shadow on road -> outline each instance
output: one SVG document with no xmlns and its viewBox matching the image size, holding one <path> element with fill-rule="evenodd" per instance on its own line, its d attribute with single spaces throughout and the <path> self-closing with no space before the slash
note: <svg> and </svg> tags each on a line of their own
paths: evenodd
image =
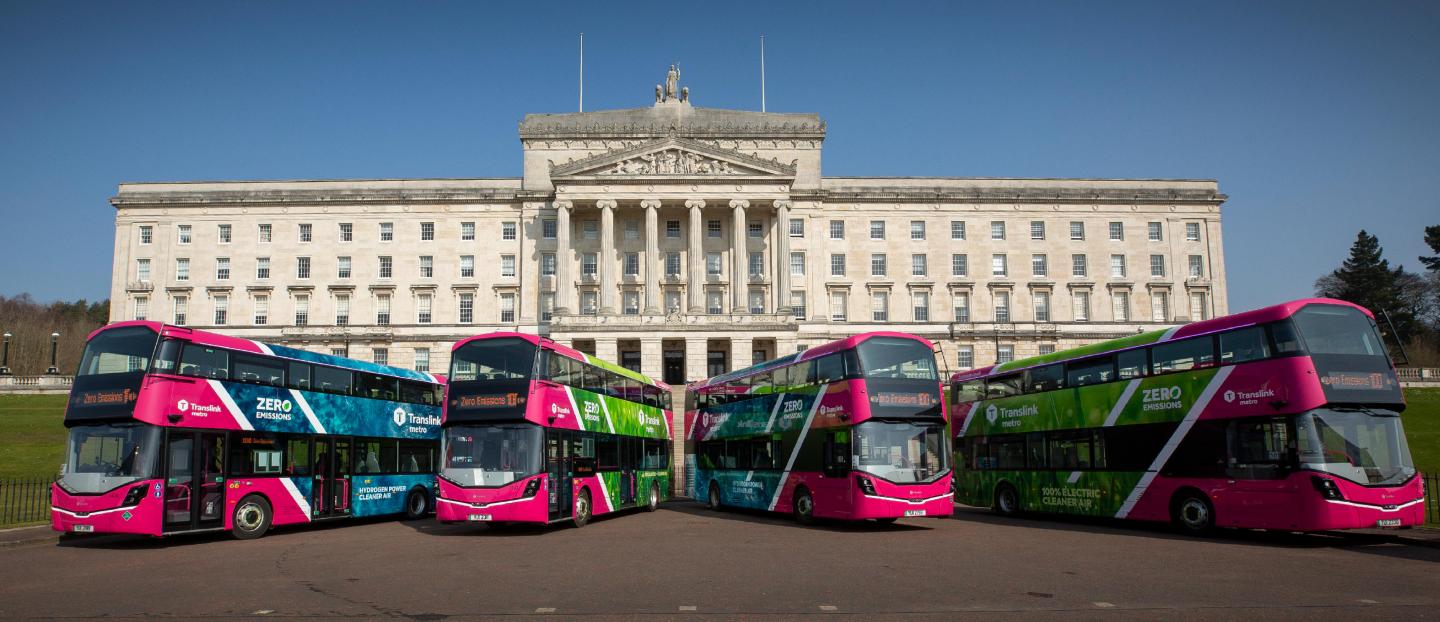
<svg viewBox="0 0 1440 622">
<path fill-rule="evenodd" d="M 67 534 L 61 535 L 56 546 L 65 547 L 99 549 L 160 549 L 234 540 L 228 530 L 192 533 L 179 533 L 162 537 L 122 534 L 87 535 Z M 398 521 L 397 516 L 379 516 L 375 517 L 345 518 L 323 520 L 309 524 L 274 527 L 261 538 L 266 541 L 282 540 L 291 537 L 300 537 L 312 533 L 320 533 L 345 527 Z M 420 521 L 408 521 L 407 524 L 434 522 L 424 520 Z"/>
<path fill-rule="evenodd" d="M 706 505 L 692 501 L 673 501 L 660 506 L 664 509 L 692 515 L 719 519 L 761 524 L 779 525 L 801 529 L 810 529 L 837 532 L 891 532 L 930 531 L 932 527 L 901 522 L 883 523 L 868 520 L 850 521 L 819 519 L 812 525 L 799 524 L 791 515 L 765 511 L 725 506 L 721 511 L 710 510 Z"/>
</svg>

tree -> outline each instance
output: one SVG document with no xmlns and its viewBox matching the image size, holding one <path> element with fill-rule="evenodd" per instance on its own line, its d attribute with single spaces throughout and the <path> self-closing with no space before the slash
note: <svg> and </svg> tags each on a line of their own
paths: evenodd
<svg viewBox="0 0 1440 622">
<path fill-rule="evenodd" d="M 1345 300 L 1367 308 L 1377 315 L 1382 332 L 1392 338 L 1392 343 L 1403 343 L 1412 338 L 1420 327 L 1417 318 L 1423 306 L 1422 298 L 1423 282 L 1417 275 L 1407 272 L 1400 266 L 1392 269 L 1383 255 L 1383 250 L 1377 237 L 1361 229 L 1351 249 L 1349 256 L 1338 269 L 1316 281 L 1316 291 L 1320 296 Z M 1390 336 L 1390 328 L 1380 315 L 1387 314 L 1396 334 Z"/>
<path fill-rule="evenodd" d="M 1438 255 L 1429 257 L 1423 256 L 1419 257 L 1420 262 L 1432 273 L 1440 273 L 1440 225 L 1434 225 L 1425 227 L 1424 242 Z"/>
<path fill-rule="evenodd" d="M 10 368 L 16 375 L 31 375 L 43 373 L 49 365 L 51 333 L 59 333 L 58 348 L 58 365 L 60 373 L 69 374 L 75 371 L 88 334 L 108 322 L 109 301 L 90 303 L 82 299 L 73 303 L 59 302 L 44 304 L 36 301 L 27 293 L 12 297 L 0 296 L 0 332 L 11 333 Z"/>
</svg>

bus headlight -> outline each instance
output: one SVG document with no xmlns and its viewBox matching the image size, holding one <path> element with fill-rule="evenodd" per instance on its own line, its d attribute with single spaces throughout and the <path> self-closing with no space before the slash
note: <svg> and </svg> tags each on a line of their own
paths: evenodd
<svg viewBox="0 0 1440 622">
<path fill-rule="evenodd" d="M 862 494 L 873 496 L 877 495 L 873 482 L 867 477 L 857 475 L 857 483 Z"/>
<path fill-rule="evenodd" d="M 541 478 L 537 477 L 528 482 L 521 497 L 527 498 L 535 496 L 539 490 L 541 482 Z"/>
<path fill-rule="evenodd" d="M 123 507 L 134 506 L 139 504 L 145 497 L 150 484 L 142 484 L 129 489 L 121 505 Z"/>
<path fill-rule="evenodd" d="M 1324 498 L 1334 500 L 1343 500 L 1344 498 L 1342 493 L 1334 481 L 1328 478 L 1317 476 L 1311 476 L 1312 483 L 1316 489 Z"/>
</svg>

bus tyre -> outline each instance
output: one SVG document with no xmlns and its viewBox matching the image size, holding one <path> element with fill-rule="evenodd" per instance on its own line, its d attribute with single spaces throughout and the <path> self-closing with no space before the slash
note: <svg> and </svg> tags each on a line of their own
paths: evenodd
<svg viewBox="0 0 1440 622">
<path fill-rule="evenodd" d="M 793 503 L 794 514 L 798 522 L 805 525 L 814 524 L 814 504 L 812 495 L 807 488 L 801 487 L 796 491 Z"/>
<path fill-rule="evenodd" d="M 1192 535 L 1206 535 L 1214 528 L 1215 522 L 1214 506 L 1206 495 L 1198 491 L 1192 490 L 1185 490 L 1176 495 L 1171 507 L 1172 521 L 1183 531 Z"/>
<path fill-rule="evenodd" d="M 994 505 L 993 508 L 995 512 L 1003 516 L 1013 516 L 1019 513 L 1021 508 L 1018 492 L 1011 484 L 1002 484 L 996 488 Z"/>
<path fill-rule="evenodd" d="M 573 523 L 576 528 L 583 527 L 590 521 L 592 511 L 591 506 L 591 498 L 588 489 L 583 489 L 576 499 L 574 511 Z"/>
<path fill-rule="evenodd" d="M 234 512 L 232 534 L 238 539 L 255 539 L 264 535 L 271 526 L 272 518 L 272 509 L 270 505 L 262 496 L 252 495 L 244 498 L 238 503 Z"/>
<path fill-rule="evenodd" d="M 719 511 L 722 509 L 722 503 L 720 489 L 717 483 L 712 482 L 709 487 L 707 498 L 707 505 L 710 510 Z"/>
<path fill-rule="evenodd" d="M 647 512 L 653 512 L 657 510 L 660 498 L 660 494 L 658 489 L 658 485 L 652 483 L 649 492 L 648 502 L 645 508 Z"/>
<path fill-rule="evenodd" d="M 404 516 L 405 520 L 416 520 L 424 517 L 429 507 L 429 499 L 428 494 L 421 489 L 418 488 L 411 491 L 406 499 L 405 504 Z"/>
</svg>

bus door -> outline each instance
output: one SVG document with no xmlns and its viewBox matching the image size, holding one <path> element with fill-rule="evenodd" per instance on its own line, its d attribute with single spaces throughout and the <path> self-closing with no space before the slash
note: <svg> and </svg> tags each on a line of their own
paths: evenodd
<svg viewBox="0 0 1440 622">
<path fill-rule="evenodd" d="M 220 527 L 223 523 L 224 503 L 224 447 L 225 437 L 223 433 L 171 430 L 167 436 L 166 455 L 166 471 L 164 497 L 164 530 L 168 532 Z"/>
<path fill-rule="evenodd" d="M 546 461 L 549 496 L 549 520 L 558 520 L 571 516 L 572 508 L 572 482 L 569 449 L 574 433 L 555 429 L 546 429 Z"/>
<path fill-rule="evenodd" d="M 816 430 L 811 432 L 823 432 L 822 458 L 824 462 L 822 468 L 822 477 L 813 492 L 816 508 L 823 508 L 826 513 L 837 513 L 841 515 L 851 514 L 851 491 L 857 485 L 851 476 L 852 464 L 851 430 L 847 427 Z"/>
<path fill-rule="evenodd" d="M 636 486 L 634 469 L 638 462 L 634 456 L 637 439 L 629 437 L 620 437 L 614 440 L 618 443 L 621 472 L 620 483 L 620 500 L 622 505 L 630 505 L 635 503 L 635 490 Z"/>
<path fill-rule="evenodd" d="M 315 439 L 315 463 L 313 472 L 312 503 L 312 512 L 316 518 L 346 516 L 350 514 L 351 485 L 352 441 L 349 437 L 326 437 Z"/>
</svg>

